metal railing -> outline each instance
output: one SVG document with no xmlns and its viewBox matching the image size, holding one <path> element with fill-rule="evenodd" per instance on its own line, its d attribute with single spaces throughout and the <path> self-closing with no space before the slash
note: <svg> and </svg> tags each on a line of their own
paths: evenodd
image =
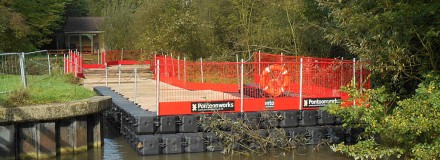
<svg viewBox="0 0 440 160">
<path fill-rule="evenodd" d="M 30 85 L 36 80 L 41 80 L 45 77 L 49 76 L 55 71 L 61 71 L 62 65 L 62 59 L 57 55 L 53 55 L 49 54 L 47 50 L 39 50 L 41 51 L 14 53 L 0 53 L 0 89 L 0 93 L 7 93 L 20 87 L 26 88 Z M 21 81 L 22 85 L 15 85 L 17 81 Z"/>
<path fill-rule="evenodd" d="M 369 72 L 360 64 L 364 63 L 354 60 L 330 59 L 320 58 L 291 56 L 255 53 L 254 62 L 244 62 L 243 58 L 240 62 L 206 62 L 202 60 L 192 62 L 173 58 L 169 56 L 156 56 L 156 71 L 155 78 L 160 79 L 157 83 L 158 88 L 157 97 L 160 107 L 171 108 L 171 106 L 184 106 L 196 102 L 210 103 L 224 101 L 234 101 L 236 107 L 233 112 L 261 111 L 266 109 L 263 102 L 266 100 L 278 101 L 279 106 L 271 109 L 280 110 L 303 110 L 305 105 L 303 100 L 314 98 L 326 99 L 331 98 L 339 99 L 349 96 L 339 91 L 340 87 L 348 85 L 354 82 L 358 88 L 369 88 L 368 79 L 367 79 Z M 267 79 L 263 82 L 262 78 Z"/>
</svg>

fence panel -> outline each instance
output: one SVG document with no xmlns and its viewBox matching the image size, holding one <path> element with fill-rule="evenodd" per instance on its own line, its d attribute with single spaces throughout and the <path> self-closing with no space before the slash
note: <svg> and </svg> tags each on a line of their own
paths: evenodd
<svg viewBox="0 0 440 160">
<path fill-rule="evenodd" d="M 83 55 L 80 53 L 76 51 L 69 51 L 67 55 L 64 56 L 64 73 L 67 74 L 72 74 L 76 77 L 83 77 L 84 70 L 83 63 Z"/>
<path fill-rule="evenodd" d="M 19 58 L 20 60 L 20 54 L 16 53 L 12 53 L 8 54 L 4 53 L 0 55 L 0 67 L 1 65 L 0 72 L 0 96 L 8 93 L 15 89 L 22 87 L 23 87 L 23 83 L 14 83 L 17 82 L 21 82 L 20 69 L 20 63 Z"/>
<path fill-rule="evenodd" d="M 193 62 L 177 59 L 168 56 L 155 56 L 159 63 L 160 72 L 154 76 L 160 76 L 160 95 L 159 99 L 160 111 L 161 115 L 182 114 L 192 114 L 200 109 L 194 106 L 213 106 L 224 103 L 232 103 L 234 108 L 230 110 L 221 110 L 219 111 L 243 112 L 270 110 L 291 110 L 308 109 L 304 107 L 303 100 L 312 98 L 319 99 L 334 99 L 347 98 L 346 94 L 339 91 L 340 87 L 350 84 L 354 77 L 357 81 L 357 87 L 369 88 L 369 83 L 367 78 L 369 73 L 363 66 L 361 67 L 361 62 L 356 62 L 349 60 L 330 59 L 307 57 L 287 56 L 258 53 L 254 55 L 254 62 L 205 62 L 202 60 Z M 204 112 L 211 112 L 214 110 L 205 109 Z M 241 102 L 241 92 L 243 92 L 243 102 Z M 243 66 L 243 73 L 241 73 L 241 66 Z"/>
<path fill-rule="evenodd" d="M 214 62 L 208 62 L 204 63 L 196 62 L 191 62 L 173 59 L 169 57 L 157 57 L 160 63 L 160 79 L 162 83 L 160 85 L 161 93 L 160 102 L 173 102 L 206 100 L 210 101 L 230 99 L 236 99 L 234 93 L 238 93 L 238 84 L 235 75 L 230 75 L 231 68 L 235 68 L 235 62 L 233 67 L 228 63 Z"/>
<path fill-rule="evenodd" d="M 63 57 L 58 55 L 51 55 L 45 50 L 41 51 L 38 51 L 26 53 L 0 53 L 0 100 L 6 96 L 14 90 L 27 87 L 32 86 L 36 84 L 41 81 L 43 81 L 48 77 L 53 74 L 62 73 L 63 67 Z"/>
</svg>

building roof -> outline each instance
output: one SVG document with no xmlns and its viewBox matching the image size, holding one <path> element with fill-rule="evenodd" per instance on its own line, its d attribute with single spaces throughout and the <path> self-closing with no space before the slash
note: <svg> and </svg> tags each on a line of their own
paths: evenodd
<svg viewBox="0 0 440 160">
<path fill-rule="evenodd" d="M 104 32 L 99 29 L 99 27 L 104 19 L 101 17 L 68 17 L 65 24 L 63 28 L 63 31 L 66 33 L 99 33 Z"/>
</svg>

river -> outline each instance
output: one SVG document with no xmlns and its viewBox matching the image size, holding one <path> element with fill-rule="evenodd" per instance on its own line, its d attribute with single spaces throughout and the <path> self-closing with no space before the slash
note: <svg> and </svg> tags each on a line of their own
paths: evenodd
<svg viewBox="0 0 440 160">
<path fill-rule="evenodd" d="M 149 156 L 138 156 L 134 149 L 128 145 L 127 140 L 117 132 L 116 128 L 107 123 L 104 123 L 104 146 L 101 148 L 94 148 L 82 153 L 67 155 L 56 157 L 56 159 L 88 160 L 152 160 L 211 160 L 228 159 L 226 160 L 235 159 L 259 159 L 261 160 L 266 159 L 289 160 L 347 160 L 351 159 L 339 153 L 336 153 L 331 150 L 329 146 L 301 146 L 289 152 L 280 152 L 262 156 L 256 155 L 249 157 L 243 157 L 223 155 L 221 152 L 187 153 Z"/>
</svg>

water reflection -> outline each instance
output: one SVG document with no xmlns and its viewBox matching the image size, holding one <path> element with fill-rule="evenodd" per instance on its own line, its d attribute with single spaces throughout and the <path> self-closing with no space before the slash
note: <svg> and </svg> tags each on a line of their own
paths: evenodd
<svg viewBox="0 0 440 160">
<path fill-rule="evenodd" d="M 351 159 L 339 154 L 331 151 L 328 146 L 323 146 L 318 152 L 315 147 L 309 146 L 300 147 L 290 152 L 285 153 L 281 152 L 276 153 L 269 155 L 259 156 L 257 155 L 249 157 L 237 156 L 226 156 L 218 152 L 189 153 L 177 154 L 162 155 L 148 156 L 138 156 L 136 152 L 131 147 L 127 145 L 125 139 L 122 137 L 114 139 L 104 139 L 105 144 L 104 148 L 92 149 L 86 152 L 74 155 L 69 155 L 56 158 L 59 159 L 64 159 L 81 160 L 90 159 L 117 160 L 131 160 L 135 159 L 140 160 L 217 160 L 222 159 L 227 160 L 240 159 L 244 160 L 259 159 L 266 159 L 289 160 L 320 160 L 324 159 L 329 160 L 347 160 Z"/>
<path fill-rule="evenodd" d="M 105 138 L 104 141 L 104 143 L 102 159 L 123 159 L 121 152 L 122 151 L 123 151 L 124 146 L 123 144 L 119 144 L 117 139 L 113 139 Z M 124 147 L 127 148 L 129 147 Z"/>
<path fill-rule="evenodd" d="M 257 155 L 253 155 L 249 157 L 237 156 L 226 156 L 218 152 L 189 153 L 151 156 L 138 156 L 134 149 L 130 146 L 128 144 L 127 140 L 117 132 L 115 128 L 107 123 L 104 123 L 104 146 L 101 148 L 95 148 L 82 153 L 69 155 L 65 155 L 55 158 L 60 159 L 84 160 L 88 159 L 99 160 L 101 159 L 106 160 L 131 160 L 135 159 L 140 160 L 217 160 L 222 159 L 226 160 L 239 159 L 245 160 L 258 159 L 266 159 L 289 160 L 320 160 L 324 159 L 329 160 L 346 160 L 350 159 L 343 155 L 330 150 L 329 146 L 323 146 L 319 147 L 313 146 L 302 146 L 292 151 L 286 152 L 279 152 L 268 155 L 261 156 Z"/>
</svg>

